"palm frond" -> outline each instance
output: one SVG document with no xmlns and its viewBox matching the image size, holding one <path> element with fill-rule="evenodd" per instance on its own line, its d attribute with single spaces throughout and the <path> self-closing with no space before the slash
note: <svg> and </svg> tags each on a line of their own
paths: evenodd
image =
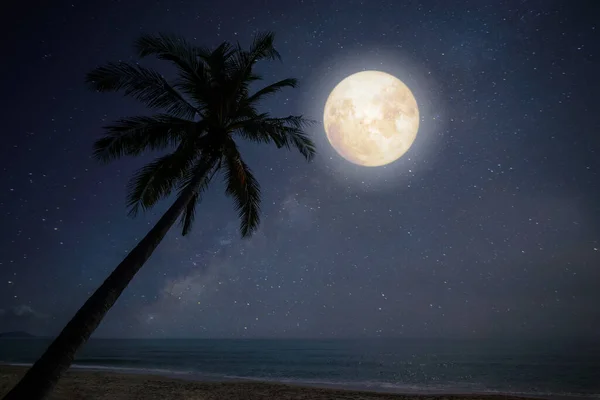
<svg viewBox="0 0 600 400">
<path fill-rule="evenodd" d="M 200 118 L 203 118 L 205 111 L 214 100 L 212 88 L 212 78 L 208 69 L 202 62 L 198 67 L 195 75 L 191 78 L 186 75 L 188 74 L 180 73 L 178 79 L 173 80 L 173 87 L 192 100 Z"/>
<path fill-rule="evenodd" d="M 205 57 L 202 58 L 208 68 L 211 77 L 214 82 L 221 82 L 227 79 L 230 68 L 230 59 L 236 55 L 236 49 L 231 43 L 224 41 L 209 54 Z"/>
<path fill-rule="evenodd" d="M 160 108 L 175 116 L 192 119 L 198 113 L 197 109 L 190 104 L 158 73 L 152 70 L 136 65 L 122 62 L 118 63 L 109 63 L 104 66 L 95 69 L 86 75 L 86 81 L 93 89 L 102 92 L 123 90 L 125 94 L 133 97 L 143 102 L 150 108 Z"/>
<path fill-rule="evenodd" d="M 274 44 L 275 36 L 274 32 L 268 31 L 264 32 L 259 32 L 255 35 L 254 39 L 249 51 L 250 56 L 253 61 L 257 61 L 262 59 L 281 60 L 281 57 L 278 51 L 274 49 Z"/>
<path fill-rule="evenodd" d="M 128 192 L 127 205 L 130 209 L 129 214 L 132 216 L 136 216 L 140 210 L 147 210 L 156 204 L 160 199 L 169 195 L 176 186 L 190 166 L 194 158 L 194 149 L 181 146 L 176 151 L 161 157 L 141 168 L 134 175 L 128 185 Z"/>
<path fill-rule="evenodd" d="M 276 93 L 287 87 L 296 88 L 298 83 L 297 79 L 292 78 L 288 78 L 280 81 L 276 82 L 261 89 L 254 93 L 252 96 L 248 97 L 247 102 L 250 103 L 254 103 L 259 101 L 266 96 Z"/>
<path fill-rule="evenodd" d="M 186 206 L 182 214 L 181 220 L 182 230 L 182 236 L 186 236 L 191 230 L 192 225 L 195 218 L 195 211 L 199 197 L 198 193 L 195 193 Z"/>
<path fill-rule="evenodd" d="M 259 32 L 255 36 L 252 44 L 249 50 L 244 50 L 239 43 L 228 64 L 229 85 L 227 85 L 226 94 L 225 98 L 227 103 L 239 103 L 246 99 L 248 95 L 250 83 L 260 79 L 260 76 L 253 72 L 253 67 L 256 62 L 265 59 L 281 59 L 280 54 L 274 49 L 274 33 L 270 32 Z M 235 107 L 229 106 L 229 111 L 238 108 L 237 104 Z"/>
<path fill-rule="evenodd" d="M 189 169 L 179 183 L 179 190 L 180 194 L 189 189 L 194 190 L 195 194 L 185 208 L 181 218 L 182 232 L 183 236 L 187 235 L 191 229 L 195 216 L 195 207 L 202 200 L 202 195 L 209 185 L 216 172 L 219 170 L 220 166 L 214 157 L 207 156 L 199 159 L 193 167 Z M 196 187 L 190 189 L 189 185 L 199 181 Z M 199 180 L 194 178 L 200 178 Z"/>
<path fill-rule="evenodd" d="M 203 48 L 192 46 L 186 39 L 181 36 L 163 33 L 155 35 L 146 34 L 137 39 L 135 43 L 135 48 L 137 53 L 140 58 L 146 57 L 150 55 L 154 55 L 159 59 L 173 62 L 178 68 L 186 72 L 190 77 L 194 76 L 199 65 L 199 57 L 208 55 L 209 51 Z"/>
<path fill-rule="evenodd" d="M 132 117 L 119 120 L 112 124 L 104 127 L 106 131 L 105 135 L 94 143 L 93 157 L 102 162 L 108 162 L 126 155 L 131 156 L 136 156 L 147 150 L 160 150 L 177 144 L 187 136 L 192 136 L 199 129 L 199 124 L 166 114 L 160 114 L 152 116 L 144 116 Z"/>
<path fill-rule="evenodd" d="M 260 186 L 249 168 L 242 159 L 233 141 L 229 147 L 227 153 L 224 157 L 224 171 L 226 183 L 226 194 L 234 199 L 240 222 L 240 228 L 242 237 L 250 236 L 258 227 L 260 220 Z"/>
<path fill-rule="evenodd" d="M 173 62 L 178 68 L 179 79 L 173 83 L 173 87 L 196 101 L 199 114 L 201 112 L 201 108 L 205 106 L 209 97 L 208 89 L 212 78 L 206 60 L 210 59 L 212 53 L 209 49 L 192 45 L 183 37 L 176 35 L 161 33 L 156 35 L 144 35 L 137 40 L 135 44 L 136 50 L 139 56 L 143 58 L 150 55 L 154 55 L 159 59 Z"/>
<path fill-rule="evenodd" d="M 238 42 L 232 54 L 231 63 L 231 70 L 236 79 L 249 75 L 253 66 L 256 62 L 264 59 L 268 59 L 272 60 L 281 59 L 280 55 L 274 47 L 274 40 L 275 36 L 273 32 L 266 31 L 256 33 L 253 39 L 253 42 L 248 50 L 243 49 L 241 45 Z"/>
<path fill-rule="evenodd" d="M 279 132 L 284 139 L 284 146 L 289 149 L 293 147 L 296 148 L 307 161 L 312 161 L 316 153 L 316 147 L 314 143 L 310 138 L 303 130 L 287 127 L 279 128 Z"/>
<path fill-rule="evenodd" d="M 229 41 L 224 41 L 211 52 L 206 55 L 201 57 L 209 65 L 211 65 L 211 61 L 218 62 L 216 61 L 223 62 L 228 61 L 231 57 L 231 56 L 235 54 L 235 47 Z"/>
<path fill-rule="evenodd" d="M 295 148 L 302 154 L 307 161 L 311 161 L 314 157 L 316 153 L 316 146 L 304 130 L 317 122 L 307 119 L 301 116 L 290 116 L 282 118 L 268 118 L 265 114 L 261 114 L 256 117 L 238 122 L 232 129 L 245 139 L 261 143 L 266 143 L 273 142 L 278 148 L 285 147 L 288 149 Z"/>
<path fill-rule="evenodd" d="M 195 178 L 203 177 L 196 183 L 197 187 L 191 189 L 201 194 L 205 190 L 216 171 L 221 166 L 217 162 L 217 158 L 206 154 L 204 154 L 198 158 L 192 166 L 187 170 L 178 184 L 178 189 L 180 194 L 197 181 Z"/>
</svg>

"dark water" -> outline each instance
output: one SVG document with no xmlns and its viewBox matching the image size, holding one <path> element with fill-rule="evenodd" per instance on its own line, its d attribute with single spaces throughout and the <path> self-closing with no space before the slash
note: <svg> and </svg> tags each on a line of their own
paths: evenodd
<svg viewBox="0 0 600 400">
<path fill-rule="evenodd" d="M 117 369 L 133 372 L 147 372 L 193 379 L 234 379 L 245 378 L 292 383 L 371 390 L 401 392 L 496 392 L 548 396 L 576 396 L 600 398 L 600 345 L 578 341 L 532 342 L 510 342 L 420 339 L 324 340 L 227 340 L 173 339 L 151 340 L 96 339 L 90 341 L 76 359 L 76 365 L 83 368 Z M 0 344 L 0 362 L 17 364 L 33 362 L 49 342 L 42 339 L 1 339 Z"/>
</svg>

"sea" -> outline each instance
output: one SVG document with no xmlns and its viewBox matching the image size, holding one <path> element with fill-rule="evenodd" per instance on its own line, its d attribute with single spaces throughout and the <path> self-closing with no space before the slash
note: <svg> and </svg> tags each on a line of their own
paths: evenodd
<svg viewBox="0 0 600 400">
<path fill-rule="evenodd" d="M 409 339 L 280 340 L 262 339 L 91 339 L 77 355 L 73 368 L 115 371 L 129 373 L 147 373 L 186 379 L 218 381 L 241 380 L 279 382 L 291 384 L 398 393 L 476 393 L 505 394 L 551 398 L 600 398 L 600 343 L 580 340 L 529 341 L 443 339 Z M 0 339 L 0 364 L 30 365 L 44 351 L 49 339 Z"/>
</svg>

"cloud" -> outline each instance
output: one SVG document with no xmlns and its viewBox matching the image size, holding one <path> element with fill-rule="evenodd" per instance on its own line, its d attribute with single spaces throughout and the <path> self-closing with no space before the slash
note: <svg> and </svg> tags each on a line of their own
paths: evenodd
<svg viewBox="0 0 600 400">
<path fill-rule="evenodd" d="M 30 331 L 39 331 L 48 321 L 51 316 L 37 311 L 30 306 L 25 304 L 21 304 L 7 309 L 0 309 L 0 326 L 3 331 L 23 330 Z"/>
<path fill-rule="evenodd" d="M 25 305 L 20 305 L 18 306 L 17 306 L 12 309 L 13 313 L 17 316 L 35 315 L 35 311 L 29 306 Z"/>
<path fill-rule="evenodd" d="M 30 306 L 23 304 L 22 305 L 18 305 L 8 309 L 9 310 L 0 309 L 0 316 L 7 317 L 21 318 L 22 319 L 31 318 L 44 319 L 48 317 L 47 315 L 36 311 Z"/>
</svg>

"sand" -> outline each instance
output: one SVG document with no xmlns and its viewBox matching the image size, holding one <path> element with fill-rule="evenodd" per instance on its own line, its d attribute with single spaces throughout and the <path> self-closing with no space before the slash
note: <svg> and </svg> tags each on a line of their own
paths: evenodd
<svg viewBox="0 0 600 400">
<path fill-rule="evenodd" d="M 496 395 L 404 395 L 315 388 L 256 382 L 203 382 L 175 379 L 151 375 L 127 374 L 100 371 L 72 370 L 63 375 L 50 400 L 82 400 L 87 399 L 110 400 L 210 400 L 221 399 L 236 400 L 273 399 L 283 400 L 290 399 L 313 400 L 331 399 L 362 400 L 456 400 L 460 399 L 479 400 L 519 400 L 524 398 Z M 0 398 L 11 388 L 25 371 L 25 367 L 9 366 L 0 366 Z"/>
</svg>

